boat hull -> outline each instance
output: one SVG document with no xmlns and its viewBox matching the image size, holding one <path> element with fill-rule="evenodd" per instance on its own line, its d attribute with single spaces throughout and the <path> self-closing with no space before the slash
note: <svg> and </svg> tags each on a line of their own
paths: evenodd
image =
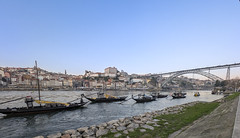
<svg viewBox="0 0 240 138">
<path fill-rule="evenodd" d="M 86 102 L 82 103 L 78 103 L 72 104 L 68 106 L 64 106 L 50 107 L 40 106 L 36 106 L 32 108 L 28 108 L 24 107 L 20 108 L 14 108 L 0 109 L 0 113 L 10 115 L 14 115 L 12 116 L 19 115 L 36 114 L 50 112 L 52 112 L 64 110 L 69 110 L 83 107 L 89 102 Z"/>
<path fill-rule="evenodd" d="M 94 103 L 108 102 L 122 101 L 123 101 L 128 97 L 126 96 L 122 96 L 124 97 L 110 98 L 91 98 L 85 97 L 85 98 Z"/>
<path fill-rule="evenodd" d="M 154 98 L 149 99 L 151 98 L 148 99 L 137 99 L 133 98 L 133 101 L 134 99 L 137 103 L 141 103 L 155 101 L 157 99 Z"/>
<path fill-rule="evenodd" d="M 186 96 L 182 95 L 184 96 L 173 96 L 172 95 L 173 99 L 186 98 Z"/>
<path fill-rule="evenodd" d="M 169 95 L 163 95 L 162 94 L 158 95 L 154 96 L 156 95 L 152 95 L 153 97 L 160 98 L 164 98 L 168 96 Z"/>
</svg>

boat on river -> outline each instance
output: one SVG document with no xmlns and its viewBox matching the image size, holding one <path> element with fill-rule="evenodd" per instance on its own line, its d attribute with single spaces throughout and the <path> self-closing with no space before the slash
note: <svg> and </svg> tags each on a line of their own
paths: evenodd
<svg viewBox="0 0 240 138">
<path fill-rule="evenodd" d="M 186 95 L 187 94 L 179 93 L 176 92 L 172 94 L 173 99 L 182 98 L 186 98 L 185 94 Z"/>
<path fill-rule="evenodd" d="M 62 103 L 56 102 L 44 101 L 34 100 L 31 96 L 27 96 L 25 99 L 25 103 L 27 104 L 27 107 L 19 107 L 21 108 L 16 107 L 12 108 L 0 109 L 0 113 L 10 115 L 14 115 L 12 116 L 19 115 L 36 114 L 50 112 L 65 110 L 75 109 L 83 107 L 89 102 L 83 102 L 82 100 L 78 103 Z M 39 106 L 33 106 L 33 102 L 41 103 L 42 104 Z M 43 104 L 45 104 L 46 105 L 41 105 Z"/>
<path fill-rule="evenodd" d="M 151 96 L 153 97 L 160 98 L 164 98 L 168 96 L 169 95 L 165 95 L 158 93 L 152 93 Z"/>
<path fill-rule="evenodd" d="M 136 97 L 132 95 L 132 99 L 136 101 L 137 103 L 141 103 L 155 101 L 156 99 L 156 97 L 150 96 L 148 96 L 144 94 L 138 94 L 137 96 L 139 97 L 135 98 Z"/>
<path fill-rule="evenodd" d="M 200 96 L 200 93 L 199 92 L 195 92 L 194 95 L 195 97 Z"/>
<path fill-rule="evenodd" d="M 40 92 L 40 88 L 38 74 L 37 62 L 35 61 L 37 72 L 38 95 L 39 99 L 37 100 L 36 100 L 31 96 L 23 97 L 0 103 L 1 104 L 9 103 L 10 102 L 24 99 L 25 97 L 25 102 L 27 106 L 28 107 L 16 107 L 12 108 L 0 109 L 0 113 L 9 115 L 13 115 L 32 114 L 36 113 L 34 114 L 42 113 L 51 112 L 63 110 L 68 110 L 83 107 L 89 102 L 84 102 L 82 98 L 79 98 L 70 102 L 66 103 L 55 102 L 47 101 L 42 101 L 41 99 Z M 39 104 L 39 106 L 35 106 L 34 107 L 33 102 L 35 102 Z M 72 103 L 73 102 L 77 100 L 80 99 L 80 102 Z"/>
<path fill-rule="evenodd" d="M 84 97 L 90 101 L 94 103 L 108 102 L 123 101 L 128 97 L 126 96 L 114 96 L 107 94 L 106 94 L 102 92 L 98 92 L 97 95 L 97 97 L 91 98 L 93 97 L 88 97 L 83 94 L 82 93 L 82 97 Z"/>
</svg>

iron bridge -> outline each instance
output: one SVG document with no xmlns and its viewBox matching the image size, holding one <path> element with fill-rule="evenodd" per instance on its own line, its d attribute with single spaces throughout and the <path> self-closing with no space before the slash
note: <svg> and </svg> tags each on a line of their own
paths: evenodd
<svg viewBox="0 0 240 138">
<path fill-rule="evenodd" d="M 233 63 L 235 64 L 230 64 L 214 66 L 200 68 L 192 69 L 177 71 L 170 72 L 158 74 L 156 74 L 150 75 L 154 77 L 159 76 L 169 75 L 169 77 L 161 83 L 161 85 L 162 87 L 166 85 L 169 82 L 175 78 L 182 75 L 187 74 L 193 73 L 194 74 L 198 74 L 206 77 L 214 81 L 218 80 L 222 81 L 223 79 L 215 75 L 210 73 L 210 70 L 216 70 L 223 69 L 227 69 L 227 71 L 226 80 L 230 80 L 230 68 L 233 68 L 240 67 L 240 63 Z"/>
</svg>

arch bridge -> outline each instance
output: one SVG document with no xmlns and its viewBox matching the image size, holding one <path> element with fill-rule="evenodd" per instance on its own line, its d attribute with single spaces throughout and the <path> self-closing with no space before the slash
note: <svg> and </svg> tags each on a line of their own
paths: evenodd
<svg viewBox="0 0 240 138">
<path fill-rule="evenodd" d="M 226 80 L 230 80 L 230 68 L 233 68 L 240 67 L 240 63 L 233 63 L 235 64 L 230 64 L 214 66 L 200 68 L 184 70 L 171 72 L 165 73 L 151 75 L 154 76 L 158 76 L 169 75 L 169 77 L 165 80 L 163 81 L 161 85 L 162 87 L 166 85 L 169 82 L 175 78 L 182 75 L 187 74 L 193 73 L 194 74 L 198 74 L 206 77 L 214 81 L 218 80 L 222 81 L 223 79 L 215 75 L 210 73 L 210 70 L 227 69 L 227 71 Z"/>
</svg>

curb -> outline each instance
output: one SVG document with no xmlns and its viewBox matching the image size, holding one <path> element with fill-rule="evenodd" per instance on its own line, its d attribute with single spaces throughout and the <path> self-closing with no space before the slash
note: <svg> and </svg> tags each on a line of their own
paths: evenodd
<svg viewBox="0 0 240 138">
<path fill-rule="evenodd" d="M 234 127 L 233 129 L 232 138 L 240 138 L 240 97 L 239 95 L 238 104 L 235 120 Z"/>
</svg>

